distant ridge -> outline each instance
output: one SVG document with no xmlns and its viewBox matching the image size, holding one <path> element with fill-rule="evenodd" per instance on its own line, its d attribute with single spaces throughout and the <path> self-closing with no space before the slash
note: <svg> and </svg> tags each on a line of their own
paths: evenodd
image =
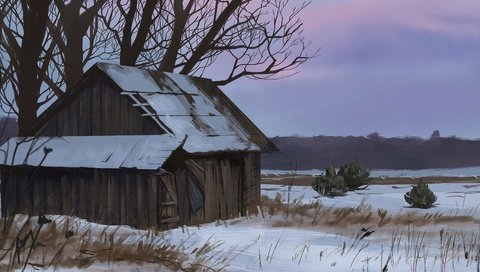
<svg viewBox="0 0 480 272">
<path fill-rule="evenodd" d="M 480 166 L 480 140 L 470 140 L 453 137 L 440 137 L 434 132 L 429 140 L 416 137 L 394 138 L 385 138 L 373 133 L 366 137 L 358 136 L 319 136 L 309 137 L 296 134 L 291 136 L 270 138 L 275 145 L 279 148 L 281 152 L 262 155 L 262 169 L 273 169 L 290 170 L 291 165 L 298 164 L 298 170 L 321 169 L 325 168 L 332 163 L 338 167 L 351 161 L 357 159 L 362 165 L 371 169 L 413 169 L 446 168 L 467 167 Z M 4 143 L 7 139 L 18 134 L 17 119 L 0 117 L 0 133 L 3 128 L 4 132 L 0 137 L 0 144 Z"/>
<path fill-rule="evenodd" d="M 386 138 L 373 134 L 366 137 L 359 137 L 349 136 L 345 137 L 333 136 L 298 137 L 292 136 L 271 138 L 274 144 L 280 149 L 279 153 L 266 154 L 262 155 L 262 169 L 278 169 L 289 170 L 292 164 L 298 163 L 298 170 L 326 168 L 331 163 L 338 167 L 356 159 L 364 166 L 373 169 L 411 169 L 446 168 L 480 166 L 480 140 L 469 140 L 452 137 L 441 137 L 436 135 L 429 139 L 424 139 L 416 137 L 396 138 Z"/>
</svg>

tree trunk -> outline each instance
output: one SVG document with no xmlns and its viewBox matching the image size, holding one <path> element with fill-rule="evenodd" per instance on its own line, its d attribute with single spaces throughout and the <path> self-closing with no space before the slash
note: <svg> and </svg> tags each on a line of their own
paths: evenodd
<svg viewBox="0 0 480 272">
<path fill-rule="evenodd" d="M 19 93 L 16 98 L 17 106 L 19 110 L 18 118 L 19 132 L 18 131 L 19 136 L 30 136 L 29 131 L 31 126 L 35 121 L 37 117 L 38 105 L 37 101 L 39 96 L 39 86 L 35 86 L 37 81 L 36 74 L 37 72 L 36 63 L 32 63 L 36 66 L 27 65 L 26 66 L 24 62 L 23 67 L 19 75 Z"/>
<path fill-rule="evenodd" d="M 125 42 L 125 45 L 121 47 L 120 60 L 120 65 L 132 66 L 136 66 L 135 65 L 140 54 L 140 52 L 132 50 L 132 47 L 128 45 L 127 46 Z"/>
<path fill-rule="evenodd" d="M 32 124 L 36 121 L 37 117 L 36 113 L 38 109 L 37 102 L 31 96 L 25 95 L 17 102 L 18 107 L 22 109 L 21 114 L 18 115 L 18 127 L 19 125 L 18 136 L 21 137 L 30 136 L 30 129 Z"/>
<path fill-rule="evenodd" d="M 175 2 L 175 17 L 174 28 L 172 33 L 171 42 L 167 49 L 163 59 L 159 70 L 166 72 L 173 72 L 176 62 L 178 53 L 180 49 L 183 35 L 185 30 L 185 26 L 191 9 L 194 1 L 190 1 L 187 5 L 186 9 L 184 10 L 181 2 Z"/>
<path fill-rule="evenodd" d="M 152 0 L 146 2 L 144 7 L 142 11 L 142 15 L 139 27 L 134 39 L 132 38 L 133 32 L 133 22 L 135 14 L 137 10 L 137 1 L 131 1 L 130 9 L 125 18 L 125 24 L 123 32 L 123 35 L 120 47 L 120 65 L 134 66 L 137 62 L 140 55 L 144 49 L 148 34 L 153 22 L 152 17 L 155 10 L 155 6 L 160 2 L 157 0 Z"/>
<path fill-rule="evenodd" d="M 30 1 L 22 0 L 24 22 L 23 31 L 24 31 L 19 59 L 18 84 L 18 95 L 16 95 L 16 100 L 19 114 L 18 118 L 19 130 L 19 136 L 29 136 L 30 127 L 36 119 L 39 106 L 37 101 L 39 97 L 41 84 L 39 81 L 39 69 L 37 64 L 40 59 L 42 52 L 44 38 L 46 33 L 48 17 L 48 11 L 51 0 L 43 1 Z"/>
<path fill-rule="evenodd" d="M 90 56 L 84 56 L 84 39 L 89 28 L 95 21 L 95 17 L 106 1 L 107 0 L 101 0 L 91 1 L 94 3 L 89 7 L 81 7 L 89 1 L 81 0 L 72 0 L 67 4 L 61 0 L 55 0 L 55 3 L 60 13 L 60 20 L 62 27 L 58 27 L 56 30 L 57 36 L 61 36 L 61 31 L 63 31 L 66 41 L 61 40 L 62 46 L 60 48 L 64 58 L 65 80 L 67 91 L 71 90 L 72 86 L 80 79 L 83 74 L 84 62 L 91 60 Z M 89 37 L 90 47 L 95 38 L 96 37 Z"/>
<path fill-rule="evenodd" d="M 65 78 L 66 88 L 67 92 L 70 91 L 71 87 L 79 80 L 83 73 L 83 49 L 82 44 L 83 38 L 82 33 L 76 32 L 72 32 L 67 35 L 67 45 L 65 55 Z"/>
</svg>

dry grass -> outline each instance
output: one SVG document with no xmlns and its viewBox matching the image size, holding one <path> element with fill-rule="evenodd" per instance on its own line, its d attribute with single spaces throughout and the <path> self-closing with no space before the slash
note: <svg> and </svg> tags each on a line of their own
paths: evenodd
<svg viewBox="0 0 480 272">
<path fill-rule="evenodd" d="M 283 196 L 279 193 L 273 200 L 263 196 L 259 212 L 266 220 L 256 217 L 273 227 L 284 227 L 305 228 L 338 235 L 340 237 L 338 247 L 334 251 L 318 253 L 320 260 L 327 259 L 332 254 L 342 256 L 351 263 L 350 267 L 363 263 L 367 271 L 391 271 L 404 266 L 403 262 L 407 263 L 411 271 L 446 271 L 455 270 L 455 265 L 461 261 L 471 267 L 478 267 L 480 254 L 480 235 L 478 231 L 479 219 L 476 209 L 464 215 L 445 215 L 438 213 L 425 214 L 410 212 L 399 214 L 390 214 L 387 210 L 379 209 L 375 210 L 367 203 L 363 201 L 353 208 L 344 208 L 324 206 L 320 201 L 304 204 L 301 199 L 294 199 L 287 203 L 282 203 Z M 122 265 L 141 266 L 144 271 L 146 266 L 154 266 L 153 271 L 214 271 L 227 270 L 229 263 L 245 250 L 234 246 L 227 252 L 221 252 L 222 241 L 211 239 L 199 246 L 192 246 L 187 239 L 175 244 L 169 242 L 164 232 L 153 230 L 141 231 L 123 227 L 92 225 L 83 220 L 63 216 L 49 217 L 53 222 L 39 224 L 38 217 L 16 216 L 9 227 L 6 221 L 0 223 L 0 271 L 17 270 L 36 268 L 72 268 L 85 269 L 100 265 L 112 271 L 124 270 Z M 280 240 L 272 241 L 267 254 L 258 257 L 259 267 L 275 262 L 280 252 L 285 250 Z M 292 260 L 301 265 L 310 251 L 309 244 L 292 249 Z M 365 256 L 363 252 L 381 244 L 375 256 Z M 240 218 L 225 222 L 225 227 L 236 224 L 245 220 Z M 191 237 L 186 227 L 186 237 Z"/>
<path fill-rule="evenodd" d="M 227 266 L 229 259 L 229 253 L 222 255 L 213 252 L 220 244 L 208 242 L 198 248 L 187 245 L 187 240 L 177 244 L 171 244 L 164 236 L 163 232 L 153 230 L 139 231 L 122 227 L 111 227 L 95 228 L 81 220 L 64 216 L 53 217 L 52 223 L 39 224 L 38 217 L 30 217 L 17 215 L 8 227 L 8 220 L 3 220 L 0 229 L 0 271 L 21 270 L 27 268 L 74 268 L 83 269 L 88 268 L 95 264 L 100 264 L 107 268 L 121 267 L 121 265 L 134 266 L 155 265 L 155 271 L 163 270 L 174 271 L 214 271 L 223 269 Z"/>
<path fill-rule="evenodd" d="M 387 210 L 381 209 L 373 210 L 371 206 L 363 201 L 355 208 L 339 208 L 323 206 L 320 201 L 304 204 L 298 198 L 288 207 L 282 200 L 283 196 L 278 192 L 274 200 L 263 196 L 262 203 L 265 213 L 275 220 L 271 221 L 271 227 L 290 227 L 315 229 L 345 237 L 347 242 L 339 243 L 338 248 L 331 254 L 337 254 L 351 261 L 351 268 L 361 252 L 373 244 L 381 245 L 378 256 L 374 256 L 376 260 L 380 259 L 381 266 L 371 270 L 374 271 L 390 271 L 403 266 L 401 262 L 407 263 L 411 271 L 456 271 L 463 271 L 462 266 L 456 269 L 455 264 L 462 264 L 480 271 L 480 234 L 478 228 L 480 221 L 476 210 L 469 211 L 469 215 L 444 215 L 440 213 L 431 213 L 423 214 L 412 212 L 397 214 L 389 214 Z M 369 259 L 361 260 L 364 265 L 363 271 L 369 271 Z M 320 260 L 324 253 L 320 252 Z M 288 208 L 289 214 L 285 213 Z"/>
<path fill-rule="evenodd" d="M 476 214 L 477 210 L 472 210 L 466 215 L 445 215 L 441 213 L 418 213 L 414 211 L 397 214 L 389 214 L 387 210 L 383 209 L 374 210 L 371 205 L 362 200 L 356 207 L 338 207 L 324 206 L 320 201 L 316 201 L 306 204 L 300 199 L 295 200 L 289 205 L 282 203 L 282 195 L 278 192 L 274 200 L 264 196 L 262 198 L 262 206 L 264 213 L 270 216 L 279 215 L 278 219 L 273 222 L 273 226 L 286 226 L 307 227 L 311 228 L 320 227 L 345 230 L 352 229 L 356 229 L 363 226 L 374 226 L 378 228 L 383 228 L 394 227 L 400 225 L 412 225 L 417 227 L 431 225 L 447 224 L 452 225 L 456 224 L 463 226 L 467 225 L 476 226 L 480 224 L 480 220 Z M 289 213 L 287 216 L 287 209 Z"/>
</svg>

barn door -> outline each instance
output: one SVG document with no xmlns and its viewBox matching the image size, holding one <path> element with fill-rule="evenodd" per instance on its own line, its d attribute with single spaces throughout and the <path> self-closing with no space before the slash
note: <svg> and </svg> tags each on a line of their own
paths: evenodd
<svg viewBox="0 0 480 272">
<path fill-rule="evenodd" d="M 168 229 L 175 228 L 179 225 L 178 206 L 178 200 L 174 177 L 171 175 L 163 175 L 158 177 L 161 181 L 162 189 L 159 193 L 159 199 L 161 199 L 159 224 L 162 229 Z"/>
</svg>

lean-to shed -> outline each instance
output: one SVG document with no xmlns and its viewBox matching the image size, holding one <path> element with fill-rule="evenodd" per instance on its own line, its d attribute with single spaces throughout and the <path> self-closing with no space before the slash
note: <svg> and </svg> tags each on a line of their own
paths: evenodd
<svg viewBox="0 0 480 272">
<path fill-rule="evenodd" d="M 0 148 L 2 209 L 3 216 L 15 213 L 33 214 L 63 214 L 74 215 L 95 222 L 109 224 L 124 224 L 142 228 L 148 227 L 171 228 L 181 224 L 196 224 L 234 217 L 246 213 L 257 205 L 260 199 L 260 153 L 276 151 L 276 147 L 210 80 L 182 75 L 144 70 L 136 68 L 102 63 L 98 63 L 91 68 L 74 87 L 42 114 L 32 128 L 35 137 L 11 139 Z"/>
</svg>

